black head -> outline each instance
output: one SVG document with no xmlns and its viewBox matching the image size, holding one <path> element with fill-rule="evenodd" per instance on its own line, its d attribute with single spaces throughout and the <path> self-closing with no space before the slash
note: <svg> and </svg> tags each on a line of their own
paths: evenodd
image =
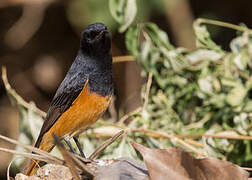
<svg viewBox="0 0 252 180">
<path fill-rule="evenodd" d="M 91 55 L 97 55 L 107 53 L 109 53 L 111 48 L 111 42 L 110 35 L 108 31 L 106 26 L 102 23 L 95 23 L 86 27 L 82 33 L 81 42 L 81 49 L 83 53 Z"/>
</svg>

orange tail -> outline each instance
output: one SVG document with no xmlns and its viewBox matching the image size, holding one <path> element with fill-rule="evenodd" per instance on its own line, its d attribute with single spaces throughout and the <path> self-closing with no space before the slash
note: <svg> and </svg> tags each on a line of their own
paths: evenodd
<svg viewBox="0 0 252 180">
<path fill-rule="evenodd" d="M 39 168 L 40 161 L 38 160 L 33 160 L 29 162 L 25 171 L 25 173 L 27 176 L 31 176 L 35 174 Z M 52 140 L 49 144 L 48 140 L 47 142 L 43 142 L 42 140 L 41 146 L 40 144 L 39 149 L 44 150 L 42 151 L 50 152 L 53 148 L 55 146 L 52 142 L 51 144 Z"/>
</svg>

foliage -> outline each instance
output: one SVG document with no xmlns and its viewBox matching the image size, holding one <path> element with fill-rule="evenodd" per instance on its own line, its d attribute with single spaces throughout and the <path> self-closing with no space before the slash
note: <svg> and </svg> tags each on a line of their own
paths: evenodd
<svg viewBox="0 0 252 180">
<path fill-rule="evenodd" d="M 114 143 L 106 149 L 100 158 L 123 157 L 121 156 L 135 157 L 139 156 L 129 143 L 133 140 L 150 147 L 164 148 L 170 146 L 181 146 L 178 140 L 179 137 L 196 137 L 197 143 L 197 150 L 203 154 L 212 157 L 217 157 L 230 160 L 241 165 L 252 165 L 251 142 L 247 140 L 231 140 L 227 138 L 214 138 L 210 135 L 218 135 L 224 137 L 233 137 L 250 136 L 252 132 L 251 130 L 252 116 L 252 97 L 251 93 L 252 81 L 251 71 L 252 67 L 252 50 L 251 35 L 249 31 L 245 31 L 236 38 L 231 41 L 230 46 L 231 51 L 225 51 L 212 40 L 206 27 L 199 21 L 195 21 L 194 28 L 196 37 L 197 49 L 192 51 L 182 48 L 176 48 L 170 43 L 168 35 L 155 24 L 151 23 L 144 23 L 134 24 L 137 9 L 135 0 L 109 0 L 109 6 L 112 16 L 119 25 L 119 31 L 123 32 L 127 30 L 125 42 L 128 50 L 143 67 L 143 75 L 153 81 L 148 95 L 148 86 L 144 84 L 143 91 L 143 106 L 141 110 L 131 115 L 131 120 L 129 124 L 119 123 L 114 124 L 109 122 L 99 121 L 94 125 L 81 137 L 81 141 L 84 146 L 84 151 L 89 155 L 104 139 L 96 137 L 114 134 L 120 129 L 125 129 L 129 131 L 121 140 Z M 26 135 L 30 138 L 40 130 L 31 127 L 29 123 L 24 123 L 20 127 L 25 126 L 28 131 Z M 22 115 L 20 119 L 27 119 L 29 117 L 29 109 L 20 107 Z M 30 112 L 35 121 L 41 121 L 41 117 L 37 118 Z M 187 150 L 191 151 L 193 149 L 183 146 Z M 36 114 L 36 110 L 31 112 Z M 203 134 L 208 136 L 198 135 Z M 20 122 L 27 122 L 23 120 Z"/>
<path fill-rule="evenodd" d="M 110 10 L 113 17 L 119 24 L 121 24 L 120 28 L 119 29 L 120 32 L 124 32 L 133 21 L 135 17 L 137 11 L 136 0 L 110 0 L 109 3 Z"/>
<path fill-rule="evenodd" d="M 144 126 L 148 129 L 176 134 L 184 134 L 200 133 L 234 135 L 251 135 L 250 125 L 252 118 L 251 108 L 252 108 L 251 92 L 252 82 L 251 70 L 252 66 L 251 55 L 251 35 L 246 31 L 231 41 L 230 46 L 231 51 L 229 52 L 223 50 L 211 40 L 210 34 L 205 26 L 195 20 L 194 27 L 197 45 L 197 49 L 191 51 L 181 48 L 175 48 L 170 43 L 166 34 L 155 25 L 151 23 L 147 23 L 136 26 L 132 26 L 126 34 L 126 44 L 129 51 L 134 56 L 144 69 L 144 74 L 152 73 L 154 80 L 150 91 L 149 102 L 144 110 L 145 114 L 140 114 L 136 126 L 140 127 Z M 197 140 L 204 145 L 204 151 L 210 156 L 226 158 L 236 163 L 242 164 L 251 161 L 251 146 L 249 141 L 237 141 L 222 139 L 205 138 Z M 155 140 L 155 146 L 160 147 L 164 146 L 164 140 Z M 138 38 L 143 35 L 144 40 L 138 44 Z"/>
</svg>

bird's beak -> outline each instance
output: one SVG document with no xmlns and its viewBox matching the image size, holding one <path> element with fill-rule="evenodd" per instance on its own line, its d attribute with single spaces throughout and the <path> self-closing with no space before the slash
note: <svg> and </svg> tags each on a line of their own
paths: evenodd
<svg viewBox="0 0 252 180">
<path fill-rule="evenodd" d="M 101 31 L 95 38 L 95 39 L 99 39 L 106 31 Z"/>
</svg>

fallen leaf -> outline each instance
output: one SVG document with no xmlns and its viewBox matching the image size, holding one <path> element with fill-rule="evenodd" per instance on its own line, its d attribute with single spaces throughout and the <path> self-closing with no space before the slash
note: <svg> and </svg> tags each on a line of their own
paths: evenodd
<svg viewBox="0 0 252 180">
<path fill-rule="evenodd" d="M 134 142 L 132 142 L 133 147 L 140 152 L 143 157 L 148 170 L 149 171 L 150 179 L 155 180 L 165 180 L 170 179 L 183 180 L 187 180 L 191 179 L 196 180 L 247 180 L 249 176 L 249 173 L 238 166 L 230 162 L 212 158 L 195 159 L 190 153 L 186 152 L 179 148 L 159 149 L 151 149 L 143 146 Z"/>
</svg>

